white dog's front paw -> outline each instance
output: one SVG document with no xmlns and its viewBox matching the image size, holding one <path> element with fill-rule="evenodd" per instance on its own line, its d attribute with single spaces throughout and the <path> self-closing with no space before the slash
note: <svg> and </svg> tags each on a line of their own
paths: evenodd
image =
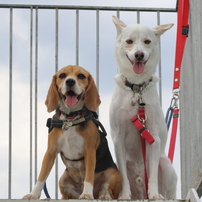
<svg viewBox="0 0 202 202">
<path fill-rule="evenodd" d="M 123 190 L 121 194 L 120 192 L 119 199 L 123 200 L 124 198 L 124 200 L 129 199 L 131 199 L 131 193 L 132 192 L 128 191 L 123 192 Z"/>
<path fill-rule="evenodd" d="M 159 200 L 161 200 L 165 198 L 160 194 L 153 194 L 155 195 L 148 194 L 148 198 L 150 199 Z"/>
<path fill-rule="evenodd" d="M 120 194 L 119 195 L 119 199 L 131 199 L 131 194 L 130 187 L 129 183 L 123 183 L 122 188 L 122 190 Z"/>
<path fill-rule="evenodd" d="M 118 198 L 121 200 L 130 200 L 132 198 L 129 196 L 122 195 Z"/>
<path fill-rule="evenodd" d="M 165 198 L 160 194 L 159 195 L 157 183 L 149 183 L 148 186 L 148 197 L 149 199 L 153 199 L 157 200 L 160 199 L 158 200 L 163 199 Z"/>
<path fill-rule="evenodd" d="M 41 196 L 37 196 L 30 194 L 25 195 L 22 199 L 39 199 L 40 197 Z"/>
</svg>

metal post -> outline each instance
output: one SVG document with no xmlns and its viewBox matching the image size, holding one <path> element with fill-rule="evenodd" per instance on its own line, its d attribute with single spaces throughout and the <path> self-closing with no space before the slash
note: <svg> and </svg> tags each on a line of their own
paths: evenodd
<svg viewBox="0 0 202 202">
<path fill-rule="evenodd" d="M 121 19 L 120 18 L 120 12 L 121 11 L 117 10 L 117 18 Z"/>
<path fill-rule="evenodd" d="M 96 83 L 98 91 L 99 91 L 99 10 L 96 10 Z"/>
<path fill-rule="evenodd" d="M 55 13 L 55 70 L 57 73 L 58 69 L 58 18 L 59 20 L 58 12 L 58 8 L 56 8 Z"/>
<path fill-rule="evenodd" d="M 36 15 L 35 18 L 35 184 L 37 180 L 37 161 L 38 157 L 37 152 L 37 142 L 38 138 L 37 133 L 38 132 L 37 129 L 38 129 L 37 127 L 38 123 L 37 118 L 38 112 L 37 114 L 38 110 L 38 104 L 37 106 L 38 102 L 38 8 L 36 8 L 35 15 Z"/>
<path fill-rule="evenodd" d="M 33 162 L 32 157 L 32 111 L 33 107 L 32 96 L 32 66 L 33 62 L 32 57 L 33 53 L 32 49 L 33 45 L 33 8 L 31 8 L 30 17 L 30 186 L 29 184 L 30 188 L 30 193 L 32 189 L 32 160 Z"/>
<path fill-rule="evenodd" d="M 56 8 L 55 17 L 55 70 L 57 73 L 58 69 L 58 17 L 59 19 L 58 12 L 58 8 Z M 55 198 L 58 199 L 58 157 L 56 157 L 55 164 Z"/>
<path fill-rule="evenodd" d="M 12 56 L 13 46 L 12 40 L 13 34 L 13 8 L 10 8 L 10 35 L 9 54 L 9 168 L 8 185 L 8 198 L 11 199 L 11 190 L 12 172 L 12 58 L 13 60 Z"/>
<path fill-rule="evenodd" d="M 161 66 L 161 40 L 160 38 L 159 47 L 159 55 L 160 57 L 158 66 L 159 78 L 160 78 L 159 83 L 159 95 L 160 103 L 162 106 L 162 73 L 161 69 L 162 71 Z M 161 12 L 157 11 L 157 25 L 160 25 L 160 13 Z"/>
<path fill-rule="evenodd" d="M 77 8 L 76 13 L 76 65 L 79 65 L 79 11 Z"/>
<path fill-rule="evenodd" d="M 96 10 L 96 83 L 98 91 L 99 91 L 99 10 Z M 99 107 L 97 110 L 98 116 L 99 114 Z"/>
<path fill-rule="evenodd" d="M 137 11 L 137 24 L 140 24 L 140 11 Z"/>
</svg>

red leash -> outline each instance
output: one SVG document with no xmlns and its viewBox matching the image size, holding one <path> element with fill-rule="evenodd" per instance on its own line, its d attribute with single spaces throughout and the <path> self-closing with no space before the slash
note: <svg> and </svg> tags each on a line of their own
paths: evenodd
<svg viewBox="0 0 202 202">
<path fill-rule="evenodd" d="M 189 11 L 189 0 L 179 0 L 178 7 L 178 22 L 177 33 L 176 44 L 175 65 L 174 72 L 173 93 L 173 97 L 171 102 L 172 106 L 171 107 L 173 110 L 173 119 L 171 137 L 170 141 L 170 145 L 168 154 L 168 158 L 173 162 L 174 152 L 175 148 L 176 136 L 178 123 L 179 111 L 178 105 L 180 86 L 180 74 L 181 66 L 186 40 L 188 36 L 189 27 L 188 23 Z"/>
<path fill-rule="evenodd" d="M 178 23 L 177 32 L 176 45 L 175 64 L 174 77 L 173 90 L 178 89 L 179 89 L 180 83 L 180 74 L 181 66 L 184 50 L 185 45 L 188 34 L 189 28 L 188 22 L 189 12 L 189 0 L 179 0 L 178 7 L 178 20 L 177 18 Z"/>
<path fill-rule="evenodd" d="M 136 127 L 140 134 L 140 138 L 141 142 L 142 152 L 144 164 L 145 183 L 146 193 L 148 199 L 148 193 L 147 195 L 148 189 L 148 181 L 146 165 L 146 140 L 150 145 L 155 141 L 153 137 L 150 133 L 145 127 L 145 122 L 147 118 L 145 112 L 145 103 L 141 103 L 138 109 L 138 115 L 135 116 L 130 119 L 133 123 L 135 127 Z"/>
</svg>

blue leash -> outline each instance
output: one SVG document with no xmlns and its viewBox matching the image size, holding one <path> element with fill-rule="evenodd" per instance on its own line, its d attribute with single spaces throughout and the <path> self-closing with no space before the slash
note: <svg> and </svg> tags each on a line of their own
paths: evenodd
<svg viewBox="0 0 202 202">
<path fill-rule="evenodd" d="M 46 181 L 43 188 L 45 194 L 47 198 L 51 198 L 49 194 L 46 186 Z"/>
<path fill-rule="evenodd" d="M 167 111 L 165 121 L 167 125 L 167 130 L 169 130 L 170 125 L 173 114 L 173 107 L 169 107 Z"/>
</svg>

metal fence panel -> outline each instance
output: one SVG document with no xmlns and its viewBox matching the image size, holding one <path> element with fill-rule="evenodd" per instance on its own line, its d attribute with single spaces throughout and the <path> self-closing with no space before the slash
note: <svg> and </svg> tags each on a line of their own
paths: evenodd
<svg viewBox="0 0 202 202">
<path fill-rule="evenodd" d="M 114 48 L 116 33 L 111 20 L 111 15 L 116 15 L 121 18 L 130 19 L 132 23 L 140 23 L 145 22 L 149 26 L 170 23 L 169 19 L 164 20 L 160 16 L 169 15 L 171 20 L 175 20 L 175 16 L 176 9 L 169 9 L 118 7 L 69 6 L 25 5 L 0 5 L 0 14 L 2 31 L 0 34 L 1 48 L 8 51 L 0 56 L 0 72 L 2 75 L 2 83 L 8 83 L 0 91 L 2 95 L 6 92 L 6 97 L 2 97 L 4 103 L 3 112 L 0 116 L 1 120 L 1 131 L 8 136 L 4 140 L 4 148 L 8 148 L 8 154 L 4 157 L 8 163 L 8 173 L 4 173 L 5 169 L 1 172 L 3 181 L 0 181 L 0 185 L 4 189 L 0 193 L 0 198 L 20 198 L 25 194 L 31 190 L 36 181 L 41 162 L 47 145 L 47 131 L 45 127 L 46 120 L 50 115 L 45 112 L 44 102 L 49 84 L 52 76 L 58 69 L 69 64 L 75 64 L 80 65 L 90 71 L 95 79 L 102 98 L 106 93 L 111 95 L 113 91 L 113 81 L 112 77 L 116 74 L 116 66 L 114 57 Z M 53 198 L 60 198 L 58 192 L 58 174 L 65 169 L 58 158 L 56 164 L 47 181 L 51 194 Z M 159 85 L 159 90 L 160 98 L 168 97 L 167 95 L 163 95 L 161 87 L 168 79 L 161 68 L 161 64 L 170 68 L 172 73 L 173 53 L 168 56 L 162 57 L 158 69 L 158 74 L 162 79 Z M 108 111 L 101 106 L 102 111 L 107 111 L 99 117 L 107 124 Z M 161 41 L 161 51 L 167 52 L 167 47 L 164 46 L 165 42 Z M 170 36 L 175 39 L 175 30 L 172 30 Z M 150 14 L 150 21 L 145 21 L 145 16 Z M 172 41 L 169 48 L 173 48 L 175 44 L 175 40 Z M 170 58 L 169 63 L 165 58 Z M 107 79 L 111 81 L 109 86 Z M 169 82 L 172 83 L 171 77 Z M 85 33 L 89 31 L 89 35 Z"/>
</svg>

